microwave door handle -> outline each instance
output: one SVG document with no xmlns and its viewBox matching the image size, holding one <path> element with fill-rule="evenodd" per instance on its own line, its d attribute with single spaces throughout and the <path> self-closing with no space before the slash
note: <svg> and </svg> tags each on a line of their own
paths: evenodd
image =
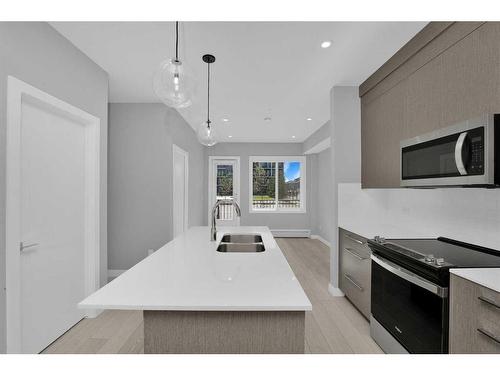
<svg viewBox="0 0 500 375">
<path fill-rule="evenodd" d="M 467 172 L 463 162 L 462 153 L 466 137 L 467 137 L 467 132 L 464 132 L 460 134 L 460 135 L 455 146 L 455 160 L 458 171 L 459 171 L 460 175 L 467 175 Z"/>
</svg>

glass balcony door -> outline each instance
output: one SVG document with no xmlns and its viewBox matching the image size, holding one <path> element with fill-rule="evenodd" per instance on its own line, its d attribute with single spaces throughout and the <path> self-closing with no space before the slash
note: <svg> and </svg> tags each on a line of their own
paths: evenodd
<svg viewBox="0 0 500 375">
<path fill-rule="evenodd" d="M 211 157 L 210 163 L 209 190 L 209 216 L 210 218 L 213 205 L 219 200 L 229 201 L 228 204 L 220 204 L 216 218 L 218 226 L 239 226 L 240 222 L 240 218 L 236 216 L 233 206 L 229 202 L 233 200 L 239 204 L 240 177 L 239 168 L 239 158 L 231 158 L 225 157 L 221 158 L 215 157 Z"/>
</svg>

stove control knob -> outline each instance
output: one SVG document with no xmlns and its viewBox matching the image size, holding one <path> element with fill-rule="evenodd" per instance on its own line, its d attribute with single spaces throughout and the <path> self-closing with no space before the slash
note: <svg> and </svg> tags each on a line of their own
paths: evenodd
<svg viewBox="0 0 500 375">
<path fill-rule="evenodd" d="M 428 255 L 424 258 L 425 262 L 429 263 L 433 263 L 435 260 L 434 256 L 431 254 Z"/>
<path fill-rule="evenodd" d="M 434 264 L 439 266 L 444 264 L 444 258 L 437 258 L 434 260 Z"/>
</svg>

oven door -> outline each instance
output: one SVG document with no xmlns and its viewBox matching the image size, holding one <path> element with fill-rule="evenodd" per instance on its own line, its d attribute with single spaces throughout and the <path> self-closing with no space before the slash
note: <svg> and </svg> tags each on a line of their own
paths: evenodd
<svg viewBox="0 0 500 375">
<path fill-rule="evenodd" d="M 371 315 L 410 353 L 448 353 L 448 289 L 438 286 L 390 261 L 372 253 Z"/>
</svg>

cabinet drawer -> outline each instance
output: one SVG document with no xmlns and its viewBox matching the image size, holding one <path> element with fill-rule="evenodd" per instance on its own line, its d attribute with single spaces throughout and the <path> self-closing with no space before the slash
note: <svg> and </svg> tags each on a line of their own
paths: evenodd
<svg viewBox="0 0 500 375">
<path fill-rule="evenodd" d="M 346 273 L 341 276 L 343 280 L 342 281 L 342 289 L 348 299 L 362 312 L 365 317 L 369 319 L 370 311 L 370 289 L 361 286 L 359 281 L 358 281 L 351 275 Z"/>
<path fill-rule="evenodd" d="M 369 289 L 371 274 L 371 261 L 369 256 L 361 255 L 354 250 L 345 247 L 341 249 L 342 253 L 342 266 L 342 273 L 349 275 L 364 289 Z"/>
<path fill-rule="evenodd" d="M 495 353 L 500 354 L 500 293 L 496 292 L 455 275 L 451 275 L 450 292 L 450 353 Z"/>
<path fill-rule="evenodd" d="M 367 245 L 366 239 L 363 237 L 343 229 L 339 229 L 339 263 L 340 267 L 339 278 L 339 284 L 341 289 L 346 295 L 349 300 L 368 318 L 370 314 L 371 280 L 371 268 L 370 251 Z"/>
<path fill-rule="evenodd" d="M 370 250 L 367 244 L 366 239 L 360 236 L 346 231 L 342 232 L 343 241 L 341 241 L 343 244 L 343 248 L 349 250 L 362 257 L 370 257 Z"/>
</svg>

